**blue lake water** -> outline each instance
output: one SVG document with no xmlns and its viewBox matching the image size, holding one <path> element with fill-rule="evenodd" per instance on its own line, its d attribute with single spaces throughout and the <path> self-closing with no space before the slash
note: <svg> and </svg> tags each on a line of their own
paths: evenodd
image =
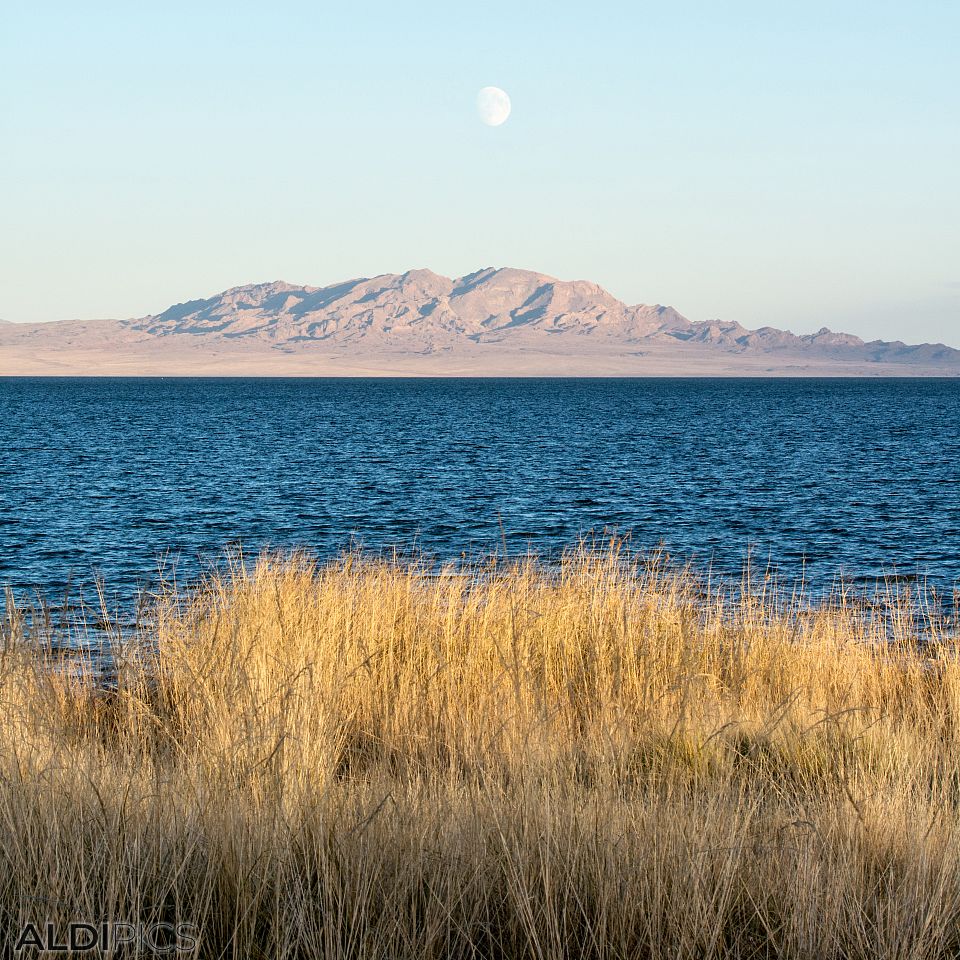
<svg viewBox="0 0 960 960">
<path fill-rule="evenodd" d="M 55 597 L 88 590 L 96 574 L 118 598 L 155 585 L 160 567 L 188 581 L 237 542 L 250 554 L 263 547 L 304 547 L 324 557 L 350 547 L 420 549 L 441 560 L 503 549 L 554 554 L 583 534 L 616 529 L 643 550 L 663 545 L 673 557 L 737 576 L 749 551 L 761 565 L 771 560 L 788 581 L 803 575 L 811 589 L 827 588 L 840 575 L 867 583 L 891 574 L 926 576 L 942 590 L 960 581 L 960 382 L 939 380 L 517 379 L 494 380 L 378 379 L 0 379 L 0 585 Z"/>
</svg>

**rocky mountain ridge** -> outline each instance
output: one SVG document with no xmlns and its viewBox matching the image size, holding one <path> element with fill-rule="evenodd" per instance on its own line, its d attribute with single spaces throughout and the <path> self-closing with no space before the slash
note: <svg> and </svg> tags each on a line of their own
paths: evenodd
<svg viewBox="0 0 960 960">
<path fill-rule="evenodd" d="M 0 372 L 66 372 L 80 356 L 107 372 L 117 367 L 175 372 L 219 371 L 317 373 L 533 373 L 636 374 L 697 372 L 710 373 L 849 373 L 960 374 L 960 351 L 941 344 L 910 345 L 862 339 L 824 327 L 814 334 L 798 335 L 769 326 L 752 331 L 733 321 L 690 321 L 668 305 L 625 304 L 593 282 L 559 280 L 539 273 L 509 268 L 486 268 L 458 278 L 444 277 L 425 269 L 356 279 L 319 288 L 276 282 L 236 286 L 213 297 L 179 303 L 155 315 L 130 320 L 68 321 L 46 324 L 4 324 L 0 334 Z"/>
</svg>

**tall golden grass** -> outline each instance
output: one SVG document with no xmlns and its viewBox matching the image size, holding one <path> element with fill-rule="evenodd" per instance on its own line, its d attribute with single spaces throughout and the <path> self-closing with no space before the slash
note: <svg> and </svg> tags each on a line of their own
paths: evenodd
<svg viewBox="0 0 960 960">
<path fill-rule="evenodd" d="M 529 559 L 433 574 L 419 566 L 348 557 L 324 566 L 302 557 L 270 558 L 207 581 L 199 591 L 162 596 L 150 631 L 117 649 L 113 686 L 38 643 L 15 611 L 9 611 L 0 666 L 0 932 L 9 939 L 28 922 L 161 920 L 196 924 L 200 955 L 205 957 L 616 958 L 676 957 L 917 958 L 956 956 L 960 948 L 960 666 L 957 645 L 902 596 L 880 611 L 841 598 L 815 606 L 775 602 L 758 588 L 724 599 L 685 574 L 638 562 L 617 546 L 577 550 L 549 570 Z"/>
</svg>

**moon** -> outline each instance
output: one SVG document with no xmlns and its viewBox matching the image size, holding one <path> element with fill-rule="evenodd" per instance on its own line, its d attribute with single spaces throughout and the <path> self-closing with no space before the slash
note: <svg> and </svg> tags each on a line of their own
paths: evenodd
<svg viewBox="0 0 960 960">
<path fill-rule="evenodd" d="M 511 102 L 509 96 L 502 89 L 492 86 L 487 86 L 480 90 L 477 97 L 477 110 L 482 122 L 489 126 L 498 126 L 504 123 L 510 115 L 511 109 Z"/>
</svg>

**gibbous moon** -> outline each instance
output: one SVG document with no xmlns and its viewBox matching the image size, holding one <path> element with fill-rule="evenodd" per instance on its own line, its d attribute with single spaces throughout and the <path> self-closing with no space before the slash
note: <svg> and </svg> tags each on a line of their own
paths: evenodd
<svg viewBox="0 0 960 960">
<path fill-rule="evenodd" d="M 489 126 L 498 126 L 504 123 L 510 115 L 511 109 L 511 102 L 509 96 L 502 89 L 492 86 L 487 86 L 480 90 L 477 97 L 477 108 L 479 116 L 483 123 Z"/>
</svg>

